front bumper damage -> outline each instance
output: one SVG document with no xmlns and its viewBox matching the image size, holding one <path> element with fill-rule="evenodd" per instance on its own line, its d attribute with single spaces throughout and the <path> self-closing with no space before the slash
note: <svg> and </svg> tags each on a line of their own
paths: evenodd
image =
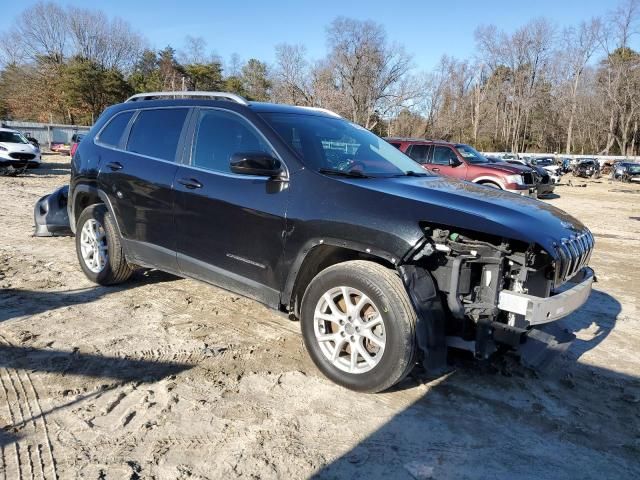
<svg viewBox="0 0 640 480">
<path fill-rule="evenodd" d="M 579 308 L 586 302 L 591 292 L 595 278 L 593 270 L 586 266 L 566 283 L 571 287 L 552 296 L 543 298 L 503 289 L 499 294 L 498 309 L 522 316 L 529 326 L 544 324 L 563 318 Z"/>
<path fill-rule="evenodd" d="M 512 345 L 524 366 L 538 370 L 543 370 L 550 365 L 554 358 L 568 349 L 575 338 L 573 333 L 562 327 L 560 319 L 572 313 L 586 303 L 591 292 L 593 283 L 596 279 L 593 271 L 590 267 L 585 267 L 567 282 L 565 289 L 550 297 L 542 298 L 520 293 L 504 290 L 500 292 L 498 308 L 504 311 L 512 313 L 525 322 L 528 328 L 522 329 L 511 327 L 516 335 L 520 333 L 519 341 Z"/>
<path fill-rule="evenodd" d="M 475 340 L 465 340 L 459 337 L 447 337 L 447 346 L 472 351 L 477 358 L 486 359 L 498 349 L 498 345 L 505 345 L 511 347 L 523 365 L 540 370 L 548 366 L 557 355 L 567 350 L 576 336 L 564 328 L 559 320 L 577 310 L 586 303 L 591 292 L 593 283 L 596 279 L 593 270 L 588 267 L 584 267 L 568 281 L 563 289 L 552 296 L 544 298 L 503 289 L 499 294 L 498 309 L 511 314 L 512 322 L 506 323 L 484 319 L 478 322 Z"/>
<path fill-rule="evenodd" d="M 34 221 L 35 225 L 34 236 L 38 237 L 61 236 L 67 236 L 72 235 L 67 208 L 68 198 L 68 184 L 49 194 L 44 196 L 37 201 L 34 207 Z"/>
</svg>

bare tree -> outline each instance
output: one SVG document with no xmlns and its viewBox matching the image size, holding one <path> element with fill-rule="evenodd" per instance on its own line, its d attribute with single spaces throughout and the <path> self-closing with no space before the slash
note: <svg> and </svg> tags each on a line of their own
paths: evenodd
<svg viewBox="0 0 640 480">
<path fill-rule="evenodd" d="M 571 153 L 572 149 L 572 142 L 573 130 L 577 106 L 577 97 L 584 70 L 592 57 L 598 46 L 598 39 L 600 34 L 601 22 L 599 19 L 595 18 L 588 22 L 582 22 L 578 28 L 569 28 L 564 31 L 560 62 L 567 67 L 567 71 L 566 80 L 569 85 L 569 116 L 567 125 L 566 144 L 565 153 Z"/>
<path fill-rule="evenodd" d="M 225 66 L 225 69 L 228 75 L 232 77 L 240 77 L 243 64 L 243 61 L 238 53 L 233 53 L 228 61 Z"/>
<path fill-rule="evenodd" d="M 183 64 L 203 64 L 207 63 L 207 58 L 206 51 L 207 43 L 204 37 L 187 35 L 184 41 L 184 48 L 180 53 L 180 59 Z"/>
<path fill-rule="evenodd" d="M 301 45 L 280 44 L 276 46 L 276 64 L 275 69 L 272 75 L 272 81 L 273 85 L 272 94 L 275 101 L 297 105 L 311 105 L 313 102 L 313 96 L 311 92 L 311 75 L 309 62 L 306 59 L 306 51 L 305 47 Z"/>
<path fill-rule="evenodd" d="M 403 89 L 398 89 L 402 79 L 411 70 L 411 59 L 401 46 L 388 44 L 384 27 L 371 21 L 362 21 L 339 17 L 332 22 L 327 31 L 329 50 L 329 59 L 334 72 L 338 87 L 345 97 L 349 118 L 369 128 L 373 128 L 378 118 L 408 100 Z"/>
<path fill-rule="evenodd" d="M 73 46 L 72 54 L 94 62 L 106 69 L 117 69 L 129 72 L 140 56 L 143 48 L 143 43 L 141 37 L 133 31 L 128 23 L 118 18 L 111 20 L 101 11 L 74 7 L 70 7 L 68 18 L 68 25 L 71 42 Z"/>
<path fill-rule="evenodd" d="M 54 3 L 39 2 L 24 11 L 18 18 L 13 30 L 10 34 L 21 40 L 25 56 L 32 61 L 45 56 L 50 62 L 61 64 L 64 60 L 69 43 L 67 14 L 62 7 Z"/>
</svg>

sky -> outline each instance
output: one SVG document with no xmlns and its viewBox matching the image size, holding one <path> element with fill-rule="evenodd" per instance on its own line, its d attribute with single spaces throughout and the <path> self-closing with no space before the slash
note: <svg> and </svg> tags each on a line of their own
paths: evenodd
<svg viewBox="0 0 640 480">
<path fill-rule="evenodd" d="M 182 2 L 174 0 L 107 0 L 100 2 L 55 2 L 64 5 L 70 4 L 101 9 L 109 15 L 122 17 L 149 41 L 150 47 L 160 49 L 169 44 L 180 51 L 186 35 L 205 38 L 209 49 L 227 61 L 234 52 L 244 60 L 253 57 L 270 63 L 274 61 L 274 46 L 280 43 L 305 44 L 310 60 L 319 59 L 326 54 L 326 26 L 338 15 L 380 23 L 385 27 L 389 40 L 402 44 L 413 57 L 414 65 L 419 71 L 432 69 L 443 54 L 460 58 L 468 58 L 474 54 L 474 30 L 482 24 L 494 24 L 501 30 L 512 31 L 532 19 L 546 16 L 560 28 L 577 24 L 594 16 L 603 16 L 618 5 L 618 0 L 442 0 L 402 1 L 384 0 L 354 1 L 344 0 L 296 1 L 274 0 L 259 1 L 247 0 L 189 0 Z M 3 2 L 0 31 L 7 30 L 17 15 L 35 1 L 25 0 L 17 2 Z"/>
</svg>

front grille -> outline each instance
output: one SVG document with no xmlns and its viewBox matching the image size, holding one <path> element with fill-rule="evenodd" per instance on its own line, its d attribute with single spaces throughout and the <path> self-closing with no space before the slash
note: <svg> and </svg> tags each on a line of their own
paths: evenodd
<svg viewBox="0 0 640 480">
<path fill-rule="evenodd" d="M 534 180 L 532 172 L 522 173 L 523 180 L 525 185 L 532 185 L 535 183 Z"/>
<path fill-rule="evenodd" d="M 15 152 L 11 152 L 10 154 L 9 152 L 9 157 L 20 160 L 30 160 L 36 157 L 34 156 L 36 155 L 29 153 Z"/>
<path fill-rule="evenodd" d="M 571 278 L 581 269 L 588 264 L 595 242 L 593 236 L 589 230 L 585 229 L 584 231 L 569 238 L 563 238 L 558 246 L 556 247 L 560 257 L 560 260 L 557 265 L 555 279 L 555 286 L 559 286 Z"/>
<path fill-rule="evenodd" d="M 550 180 L 550 176 L 547 174 L 543 175 L 542 174 L 541 183 L 544 184 L 549 184 L 551 179 Z"/>
</svg>

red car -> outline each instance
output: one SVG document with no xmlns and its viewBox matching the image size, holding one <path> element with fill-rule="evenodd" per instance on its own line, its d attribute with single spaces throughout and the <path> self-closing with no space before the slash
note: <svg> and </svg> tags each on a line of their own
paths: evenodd
<svg viewBox="0 0 640 480">
<path fill-rule="evenodd" d="M 532 171 L 529 167 L 506 164 L 500 164 L 492 163 L 472 147 L 468 145 L 448 142 L 417 139 L 393 138 L 384 139 L 419 163 L 426 169 L 432 172 L 508 191 L 522 195 L 536 197 L 536 190 L 535 179 Z"/>
<path fill-rule="evenodd" d="M 73 157 L 77 149 L 80 142 L 84 136 L 83 134 L 74 134 L 72 138 L 72 143 L 69 154 L 72 158 Z"/>
</svg>

